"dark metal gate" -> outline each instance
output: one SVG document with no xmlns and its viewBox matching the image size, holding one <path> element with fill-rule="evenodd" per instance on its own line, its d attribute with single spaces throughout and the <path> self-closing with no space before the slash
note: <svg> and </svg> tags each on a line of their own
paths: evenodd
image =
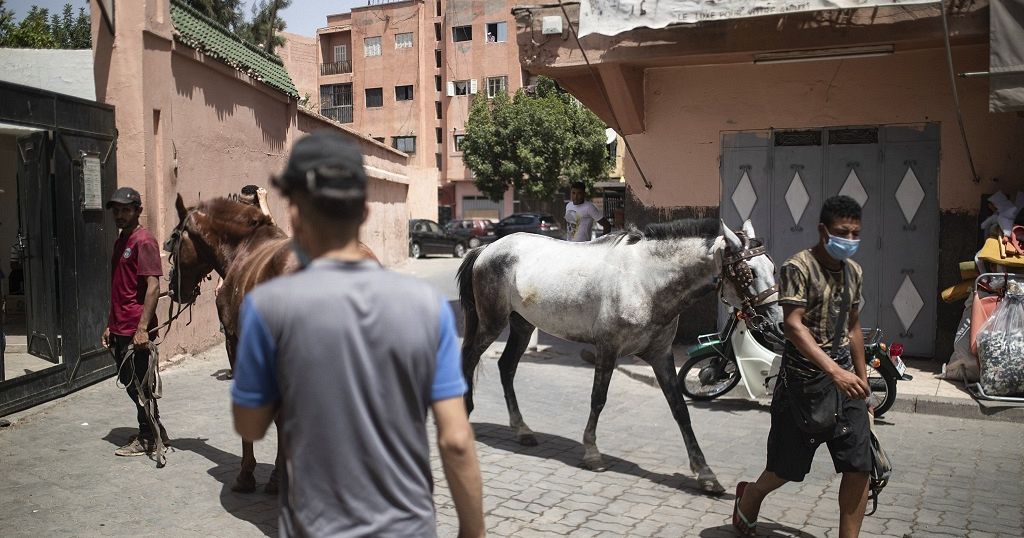
<svg viewBox="0 0 1024 538">
<path fill-rule="evenodd" d="M 18 140 L 19 234 L 26 273 L 27 314 L 26 331 L 29 353 L 54 363 L 52 367 L 0 382 L 0 417 L 71 392 L 112 375 L 114 370 L 108 351 L 100 346 L 100 337 L 107 321 L 110 291 L 110 249 L 117 231 L 102 203 L 116 187 L 115 126 L 113 107 L 38 89 L 0 82 L 0 122 L 35 128 L 41 130 Z"/>
</svg>

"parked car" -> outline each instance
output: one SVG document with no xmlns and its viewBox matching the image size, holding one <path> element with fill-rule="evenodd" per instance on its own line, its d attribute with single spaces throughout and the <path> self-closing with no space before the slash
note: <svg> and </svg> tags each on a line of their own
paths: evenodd
<svg viewBox="0 0 1024 538">
<path fill-rule="evenodd" d="M 549 214 L 533 213 L 518 213 L 501 220 L 496 226 L 495 232 L 497 237 L 502 237 L 513 233 L 522 232 L 533 233 L 556 238 L 564 238 L 564 233 L 555 217 Z"/>
<path fill-rule="evenodd" d="M 457 258 L 462 257 L 468 251 L 468 240 L 448 232 L 437 223 L 431 220 L 421 219 L 414 219 L 409 221 L 409 252 L 411 257 L 420 258 L 432 254 L 450 254 Z"/>
<path fill-rule="evenodd" d="M 450 234 L 455 235 L 465 240 L 470 248 L 476 248 L 482 244 L 486 244 L 494 241 L 497 237 L 495 233 L 495 225 L 490 220 L 479 218 L 471 219 L 459 219 L 448 222 L 445 227 Z"/>
</svg>

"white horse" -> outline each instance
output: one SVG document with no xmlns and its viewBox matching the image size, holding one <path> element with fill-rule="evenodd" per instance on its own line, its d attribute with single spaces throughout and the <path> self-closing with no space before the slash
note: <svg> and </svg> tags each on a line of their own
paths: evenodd
<svg viewBox="0 0 1024 538">
<path fill-rule="evenodd" d="M 536 327 L 564 339 L 596 345 L 596 360 L 590 417 L 584 433 L 584 466 L 597 472 L 606 468 L 596 444 L 596 428 L 617 358 L 636 355 L 651 365 L 682 434 L 693 471 L 702 490 L 715 494 L 725 492 L 705 459 L 692 430 L 687 407 L 678 389 L 672 349 L 679 316 L 693 292 L 705 286 L 716 275 L 724 273 L 722 293 L 725 300 L 765 323 L 782 323 L 774 277 L 775 265 L 754 238 L 754 230 L 748 220 L 739 234 L 713 219 L 676 221 L 609 235 L 588 243 L 571 243 L 537 235 L 517 233 L 470 252 L 458 271 L 461 303 L 467 320 L 463 351 L 463 372 L 471 387 L 465 398 L 468 412 L 473 410 L 472 379 L 482 353 L 510 325 L 509 338 L 498 364 L 512 429 L 521 444 L 533 446 L 538 442 L 519 411 L 513 384 L 517 365 Z"/>
</svg>

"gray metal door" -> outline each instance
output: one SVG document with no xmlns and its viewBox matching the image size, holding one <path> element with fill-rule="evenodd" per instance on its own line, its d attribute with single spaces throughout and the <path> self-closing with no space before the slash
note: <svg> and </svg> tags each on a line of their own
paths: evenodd
<svg viewBox="0 0 1024 538">
<path fill-rule="evenodd" d="M 862 267 L 865 277 L 862 290 L 864 302 L 861 311 L 861 323 L 863 327 L 877 327 L 879 322 L 881 256 L 883 223 L 883 179 L 880 146 L 878 140 L 878 127 L 846 129 L 831 129 L 827 131 L 826 166 L 824 197 L 819 204 L 826 198 L 839 194 L 850 196 L 862 206 L 862 222 L 861 245 L 853 259 Z M 890 339 L 896 335 L 886 333 Z"/>
<path fill-rule="evenodd" d="M 939 239 L 937 184 L 939 149 L 939 127 L 935 123 L 923 126 L 890 126 L 885 128 L 883 213 L 882 266 L 879 279 L 881 296 L 880 313 L 881 325 L 889 340 L 898 340 L 904 344 L 907 356 L 932 356 L 934 351 L 937 293 L 937 274 Z"/>
<path fill-rule="evenodd" d="M 822 199 L 823 156 L 822 145 L 822 134 L 820 130 L 806 131 L 778 131 L 774 133 L 773 153 L 772 198 L 773 215 L 768 237 L 769 252 L 779 265 L 797 252 L 811 246 L 818 241 L 817 223 Z"/>
<path fill-rule="evenodd" d="M 56 364 L 60 361 L 57 344 L 59 321 L 57 294 L 57 277 L 58 273 L 55 236 L 52 175 L 49 168 L 51 153 L 49 133 L 40 132 L 18 139 L 18 184 L 20 213 L 19 218 L 19 238 L 21 263 L 24 269 L 27 301 L 26 334 L 29 353 Z"/>
<path fill-rule="evenodd" d="M 793 131 L 760 131 L 723 133 L 721 168 L 722 191 L 721 214 L 729 226 L 737 226 L 749 217 L 779 265 L 796 252 L 817 243 L 818 210 L 825 198 L 838 194 L 849 195 L 863 205 L 862 245 L 854 259 L 864 268 L 864 303 L 860 318 L 864 327 L 882 327 L 887 341 L 901 341 L 908 355 L 925 357 L 934 355 L 937 289 L 938 225 L 937 181 L 940 127 L 936 124 L 922 125 L 816 129 Z"/>
<path fill-rule="evenodd" d="M 769 131 L 743 132 L 723 133 L 722 138 L 723 155 L 720 164 L 720 172 L 723 198 L 720 208 L 721 217 L 732 229 L 739 229 L 745 220 L 750 219 L 757 235 L 763 238 L 769 237 L 771 217 L 771 199 L 769 158 L 771 137 Z"/>
</svg>

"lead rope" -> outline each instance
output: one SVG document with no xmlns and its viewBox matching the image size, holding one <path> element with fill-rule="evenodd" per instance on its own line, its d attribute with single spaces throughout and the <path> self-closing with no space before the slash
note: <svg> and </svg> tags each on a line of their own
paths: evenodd
<svg viewBox="0 0 1024 538">
<path fill-rule="evenodd" d="M 156 400 L 162 397 L 162 382 L 159 372 L 159 355 L 157 347 L 151 343 L 148 345 L 150 353 L 146 372 L 140 382 L 135 370 L 134 357 L 136 350 L 135 345 L 130 345 L 118 371 L 117 384 L 120 388 L 128 388 L 120 386 L 121 371 L 126 364 L 131 364 L 132 381 L 137 392 L 138 403 L 144 410 L 154 437 L 155 447 L 154 453 L 151 457 L 157 462 L 157 468 L 163 468 L 166 464 L 166 448 L 163 441 L 163 431 L 156 417 Z M 147 396 L 146 387 L 149 393 L 152 397 Z"/>
</svg>

